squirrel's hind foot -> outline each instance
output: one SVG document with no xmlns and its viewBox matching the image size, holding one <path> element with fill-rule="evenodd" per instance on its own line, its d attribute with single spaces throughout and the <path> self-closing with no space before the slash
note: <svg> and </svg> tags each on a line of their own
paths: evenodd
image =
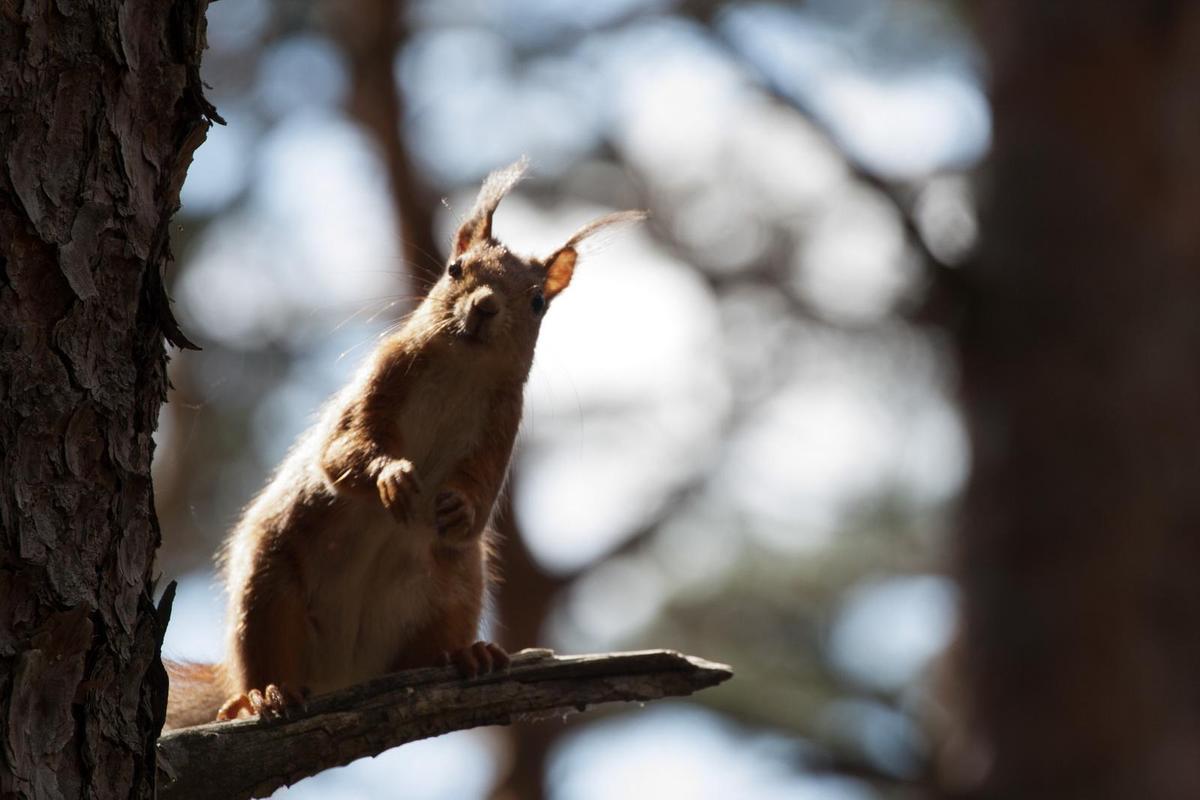
<svg viewBox="0 0 1200 800">
<path fill-rule="evenodd" d="M 246 692 L 235 695 L 225 702 L 217 713 L 217 721 L 226 721 L 257 716 L 263 719 L 277 719 L 283 716 L 289 708 L 303 704 L 303 696 L 287 687 L 269 683 L 264 689 L 251 689 Z"/>
<path fill-rule="evenodd" d="M 443 654 L 443 663 L 454 666 L 462 677 L 471 678 L 490 673 L 507 670 L 511 661 L 509 654 L 500 646 L 491 642 L 477 641 L 473 645 Z"/>
</svg>

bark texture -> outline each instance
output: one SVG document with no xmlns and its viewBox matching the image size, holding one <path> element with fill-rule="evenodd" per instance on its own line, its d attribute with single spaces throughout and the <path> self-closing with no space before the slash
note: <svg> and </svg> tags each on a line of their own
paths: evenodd
<svg viewBox="0 0 1200 800">
<path fill-rule="evenodd" d="M 466 681 L 458 679 L 449 667 L 409 670 L 317 698 L 282 720 L 208 724 L 167 734 L 159 743 L 163 800 L 233 800 L 267 796 L 278 788 L 319 772 L 415 740 L 475 727 L 562 716 L 594 704 L 618 701 L 648 701 L 690 694 L 732 678 L 729 667 L 666 650 L 560 657 L 547 650 L 527 650 L 515 655 L 509 671 Z M 405 794 L 402 776 L 395 795 Z"/>
<path fill-rule="evenodd" d="M 160 628 L 151 600 L 153 555 L 159 540 L 150 476 L 153 431 L 166 388 L 164 337 L 187 346 L 171 316 L 160 276 L 169 254 L 168 227 L 188 165 L 216 112 L 203 100 L 197 66 L 203 44 L 205 0 L 171 2 L 98 0 L 18 3 L 0 0 L 0 691 L 0 795 L 34 797 L 152 797 L 155 743 L 165 704 L 166 680 L 157 657 Z"/>
<path fill-rule="evenodd" d="M 1200 471 L 1200 228 L 1196 216 L 1200 203 L 1200 4 L 1185 2 L 1065 2 L 993 0 L 984 6 L 982 36 L 991 61 L 995 138 L 981 259 L 970 271 L 974 307 L 961 340 L 965 396 L 975 460 L 965 510 L 962 556 L 970 687 L 981 751 L 982 796 L 1031 798 L 1200 798 Z"/>
</svg>

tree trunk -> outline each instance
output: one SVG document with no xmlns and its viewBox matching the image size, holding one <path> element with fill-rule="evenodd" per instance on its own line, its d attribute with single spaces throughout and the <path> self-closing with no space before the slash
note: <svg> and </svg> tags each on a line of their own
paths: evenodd
<svg viewBox="0 0 1200 800">
<path fill-rule="evenodd" d="M 961 340 L 965 399 L 975 455 L 960 544 L 970 688 L 985 766 L 983 796 L 1033 798 L 1200 798 L 1200 374 L 1200 101 L 1200 4 L 1184 2 L 1050 3 L 1033 0 L 991 0 L 984 8 L 982 36 L 991 61 L 995 138 L 981 261 L 971 270 L 972 312 Z"/>
<path fill-rule="evenodd" d="M 188 165 L 216 112 L 203 100 L 198 72 L 206 0 L 0 2 L 0 536 L 0 796 L 151 798 L 154 788 L 154 747 L 165 705 L 166 679 L 157 658 L 161 631 L 152 602 L 152 566 L 159 535 L 150 477 L 152 436 L 166 387 L 164 335 L 177 345 L 188 345 L 171 317 L 160 274 L 169 260 L 168 227 Z"/>
</svg>

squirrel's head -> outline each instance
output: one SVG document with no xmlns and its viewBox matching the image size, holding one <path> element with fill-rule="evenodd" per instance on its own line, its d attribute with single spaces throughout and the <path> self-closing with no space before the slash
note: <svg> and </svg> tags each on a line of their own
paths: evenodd
<svg viewBox="0 0 1200 800">
<path fill-rule="evenodd" d="M 640 211 L 615 212 L 595 220 L 574 233 L 563 245 L 545 258 L 525 257 L 512 253 L 492 236 L 492 218 L 500 201 L 520 179 L 528 166 L 525 158 L 487 176 L 471 212 L 456 232 L 446 270 L 429 292 L 426 303 L 438 322 L 439 338 L 466 347 L 471 347 L 505 356 L 532 356 L 542 319 L 555 298 L 569 285 L 578 259 L 580 243 L 597 232 L 612 225 L 643 219 L 646 215 Z"/>
</svg>

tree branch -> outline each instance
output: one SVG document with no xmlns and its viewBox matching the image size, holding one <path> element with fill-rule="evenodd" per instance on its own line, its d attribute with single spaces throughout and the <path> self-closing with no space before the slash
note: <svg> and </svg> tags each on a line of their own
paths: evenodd
<svg viewBox="0 0 1200 800">
<path fill-rule="evenodd" d="M 730 667 L 665 650 L 560 657 L 541 649 L 516 653 L 509 672 L 463 681 L 449 668 L 427 668 L 401 672 L 311 700 L 304 708 L 275 721 L 252 720 L 199 726 L 167 734 L 158 741 L 160 797 L 166 800 L 231 800 L 266 796 L 276 789 L 322 771 L 415 740 L 479 726 L 555 717 L 599 703 L 622 701 L 649 701 L 671 696 L 684 696 L 732 678 Z"/>
</svg>

